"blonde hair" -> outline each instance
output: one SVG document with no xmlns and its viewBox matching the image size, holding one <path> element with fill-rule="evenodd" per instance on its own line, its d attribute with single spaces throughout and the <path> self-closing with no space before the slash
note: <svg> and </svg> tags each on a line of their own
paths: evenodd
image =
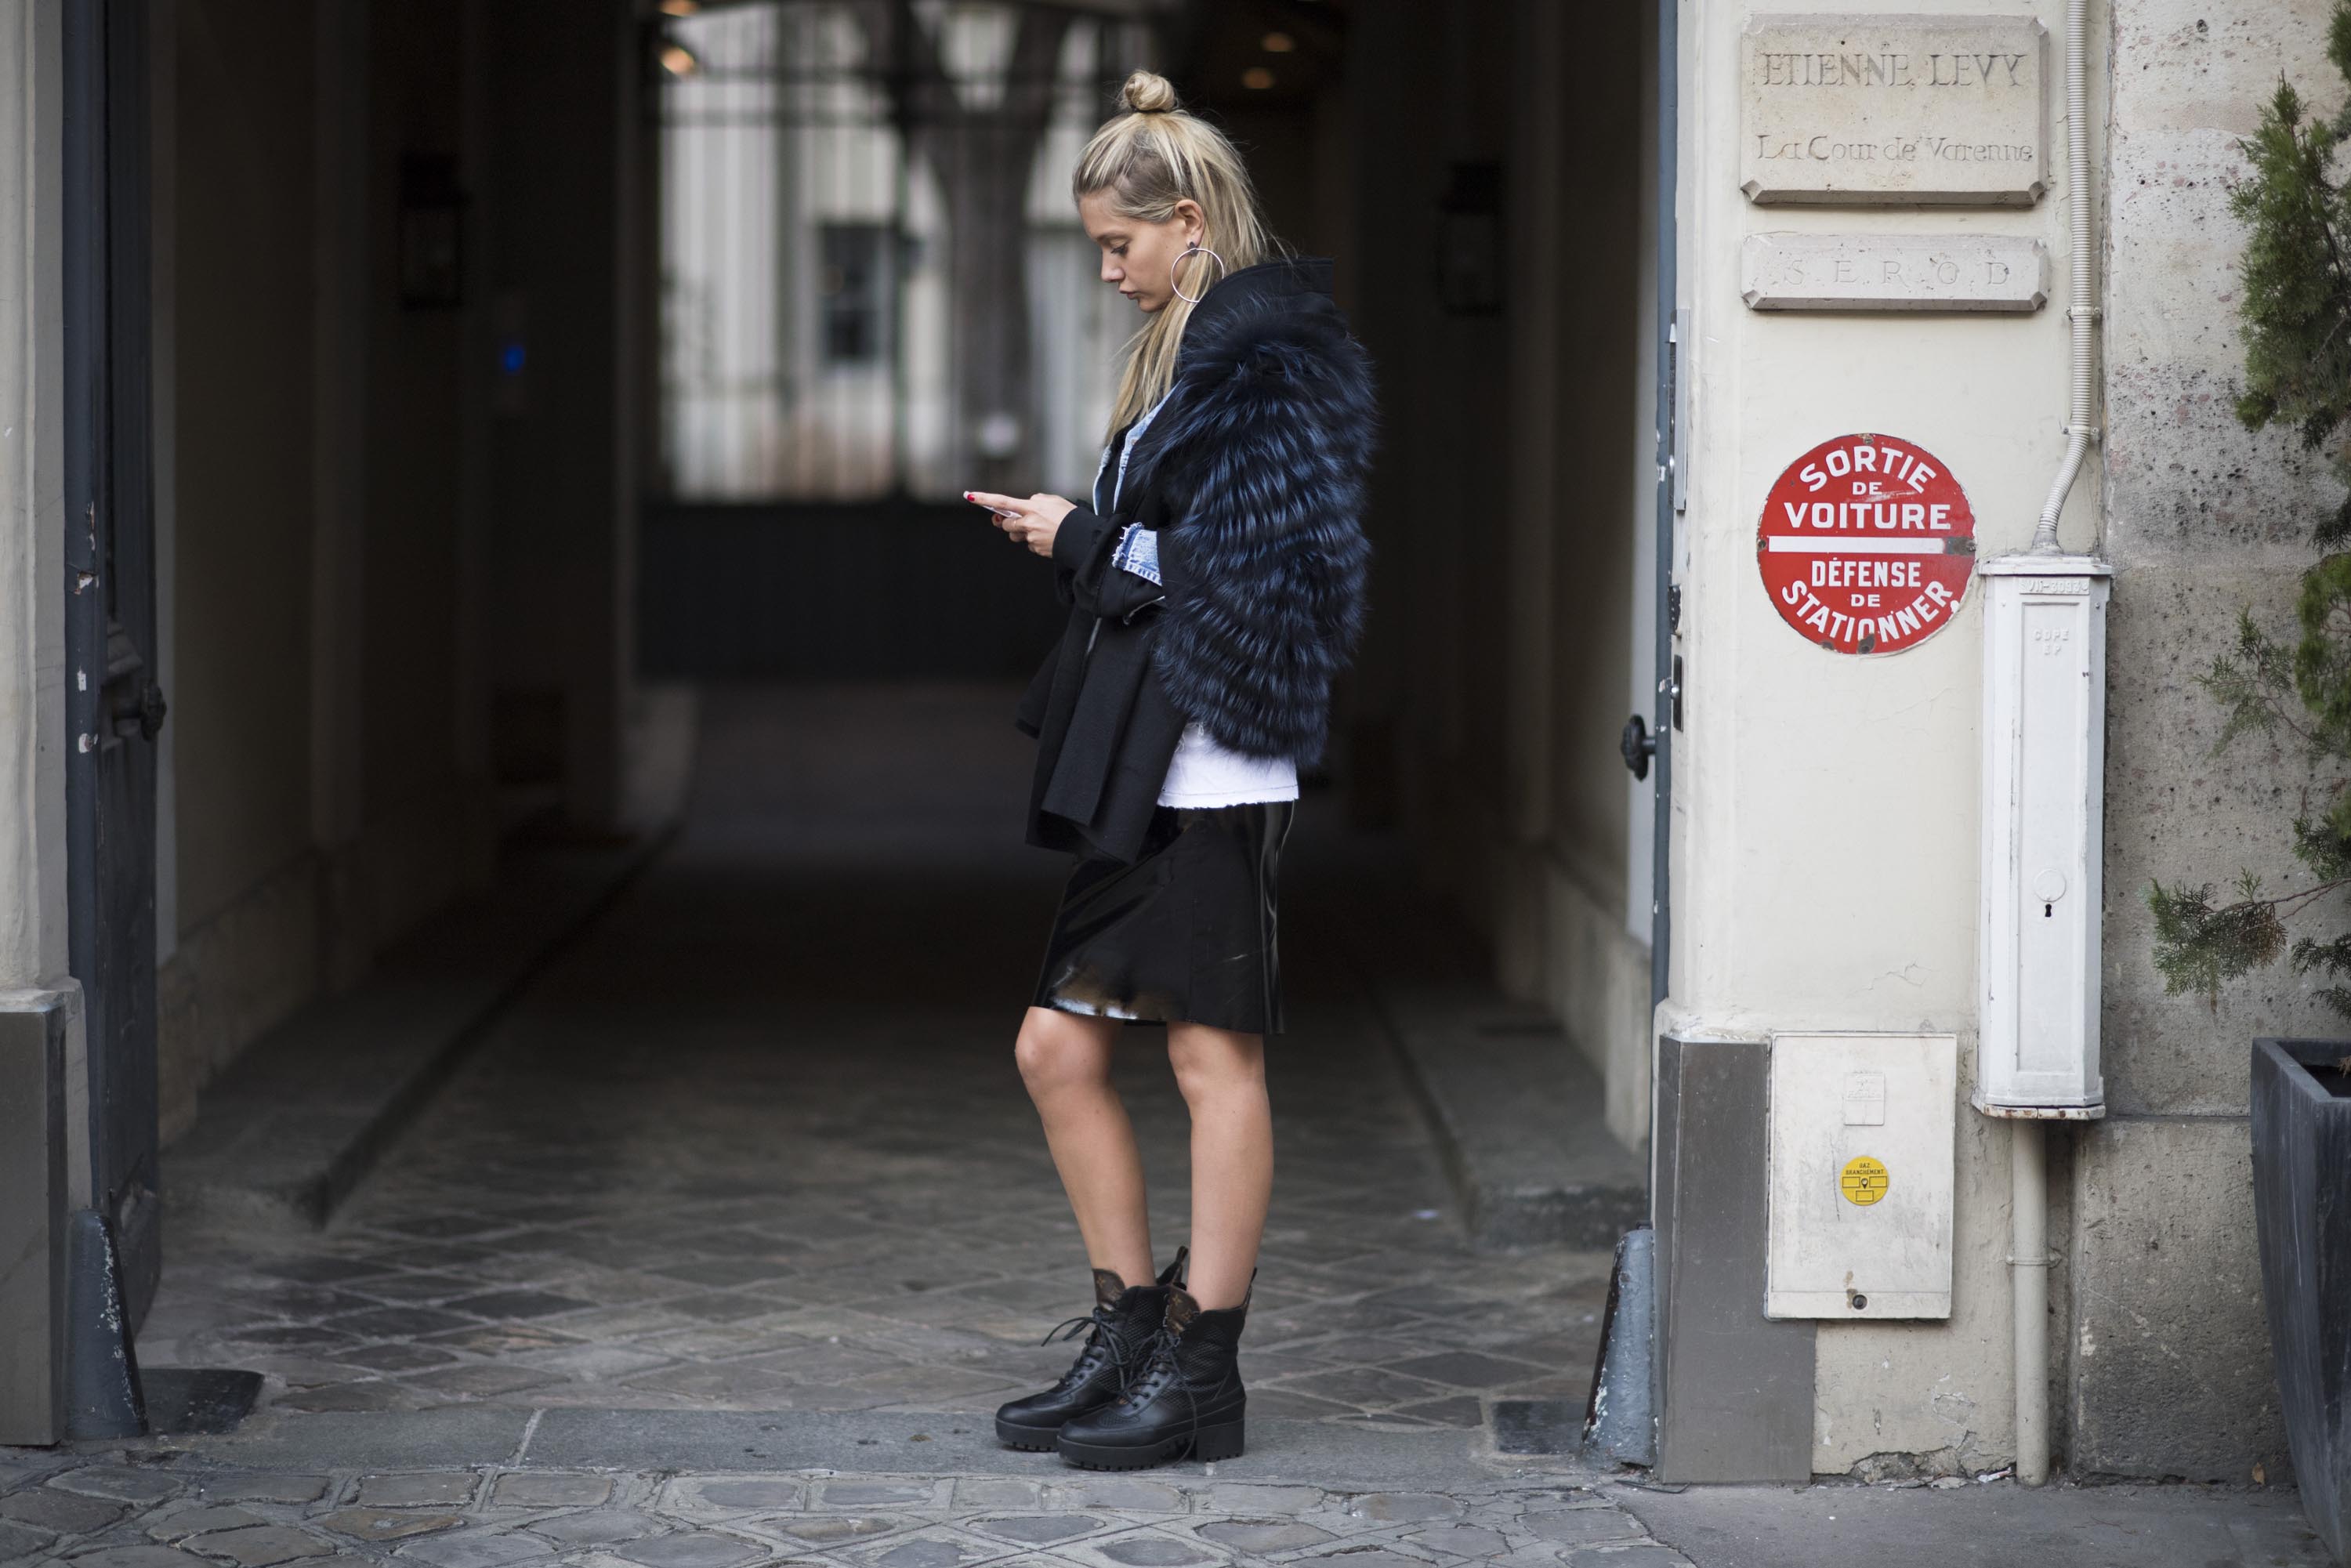
<svg viewBox="0 0 2351 1568">
<path fill-rule="evenodd" d="M 1196 202 L 1205 214 L 1201 246 L 1217 253 L 1229 272 L 1257 263 L 1280 248 L 1260 220 L 1255 189 L 1241 156 L 1223 132 L 1178 107 L 1173 85 L 1157 74 L 1138 69 L 1128 77 L 1120 94 L 1123 110 L 1102 125 L 1084 146 L 1072 176 L 1073 200 L 1109 191 L 1111 209 L 1122 216 L 1150 223 L 1166 222 L 1183 198 Z M 1112 434 L 1155 404 L 1172 385 L 1178 347 L 1193 305 L 1179 293 L 1131 339 L 1108 433 Z M 1211 261 L 1200 257 L 1178 278 L 1196 298 L 1221 277 Z"/>
</svg>

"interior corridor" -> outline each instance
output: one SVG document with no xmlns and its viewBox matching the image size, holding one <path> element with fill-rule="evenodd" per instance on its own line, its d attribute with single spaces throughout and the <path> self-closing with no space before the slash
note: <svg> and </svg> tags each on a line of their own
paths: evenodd
<svg viewBox="0 0 2351 1568">
<path fill-rule="evenodd" d="M 304 1236 L 180 1225 L 138 1350 L 143 1366 L 238 1366 L 273 1374 L 270 1406 L 298 1411 L 411 1410 L 465 1402 L 622 1409 L 983 1413 L 1056 1376 L 1073 1349 L 1038 1339 L 1089 1302 L 1085 1257 L 1009 1052 L 1067 861 L 1019 841 L 1032 745 L 1008 723 L 1015 693 L 995 685 L 719 688 L 704 696 L 696 768 L 682 831 L 640 882 L 507 1011 L 324 1230 Z M 1379 1021 L 1380 987 L 1468 978 L 1476 960 L 1405 893 L 1393 848 L 1343 832 L 1332 796 L 1310 789 L 1286 854 L 1282 952 L 1291 1030 L 1269 1042 L 1278 1131 L 1277 1190 L 1242 1364 L 1251 1388 L 1251 1451 L 1328 1447 L 1337 1427 L 1478 1428 L 1502 1401 L 1537 1400 L 1505 1417 L 1580 1420 L 1607 1285 L 1608 1255 L 1551 1248 L 1481 1256 L 1468 1247 L 1426 1130 Z M 1163 1260 L 1185 1236 L 1185 1119 L 1156 1028 L 1132 1026 L 1123 1075 L 1152 1174 L 1155 1244 Z M 939 1430 L 947 1442 L 994 1448 L 977 1422 Z M 1004 1462 L 1053 1469 L 1051 1454 Z"/>
</svg>

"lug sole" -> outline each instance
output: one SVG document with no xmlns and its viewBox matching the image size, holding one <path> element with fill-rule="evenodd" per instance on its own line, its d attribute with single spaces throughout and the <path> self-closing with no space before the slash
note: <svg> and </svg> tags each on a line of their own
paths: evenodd
<svg viewBox="0 0 2351 1568">
<path fill-rule="evenodd" d="M 1029 1452 L 1054 1452 L 1057 1447 L 1059 1429 L 1019 1425 L 998 1417 L 996 1422 L 996 1433 L 1000 1443 L 1007 1447 Z"/>
<path fill-rule="evenodd" d="M 1055 1445 L 1062 1458 L 1081 1468 L 1102 1470 L 1137 1469 L 1186 1458 L 1205 1463 L 1239 1458 L 1244 1451 L 1245 1422 L 1236 1420 L 1200 1427 L 1196 1435 L 1179 1435 L 1153 1444 L 1104 1445 L 1072 1442 L 1064 1435 Z"/>
</svg>

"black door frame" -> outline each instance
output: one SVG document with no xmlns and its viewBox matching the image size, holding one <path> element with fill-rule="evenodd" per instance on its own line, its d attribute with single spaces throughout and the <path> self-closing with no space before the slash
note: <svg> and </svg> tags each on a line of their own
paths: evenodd
<svg viewBox="0 0 2351 1568">
<path fill-rule="evenodd" d="M 90 1201 L 112 1237 L 128 1328 L 144 1317 L 160 1271 L 155 1006 L 155 731 L 162 711 L 152 676 L 155 633 L 152 457 L 147 13 L 144 0 L 76 0 L 62 10 L 61 326 L 63 345 L 65 739 L 69 969 L 81 986 L 89 1101 L 87 1124 Z"/>
<path fill-rule="evenodd" d="M 1669 994 L 1671 935 L 1670 866 L 1672 782 L 1675 741 L 1681 719 L 1681 673 L 1674 651 L 1679 601 L 1679 586 L 1674 582 L 1676 507 L 1683 434 L 1677 429 L 1679 378 L 1683 372 L 1677 330 L 1677 277 L 1678 0 L 1657 0 L 1656 319 L 1655 422 L 1657 478 L 1655 498 L 1653 761 L 1651 997 L 1653 1011 Z"/>
</svg>

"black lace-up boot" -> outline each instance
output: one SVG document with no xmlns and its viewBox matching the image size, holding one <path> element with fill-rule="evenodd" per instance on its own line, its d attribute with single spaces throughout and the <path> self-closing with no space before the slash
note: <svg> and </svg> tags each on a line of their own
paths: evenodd
<svg viewBox="0 0 2351 1568">
<path fill-rule="evenodd" d="M 1058 1431 L 1066 1421 L 1111 1403 L 1140 1370 L 1163 1323 L 1170 1289 L 1182 1277 L 1189 1249 L 1178 1247 L 1175 1260 L 1153 1284 L 1128 1287 L 1114 1270 L 1093 1270 L 1096 1305 L 1090 1314 L 1063 1321 L 1045 1336 L 1048 1343 L 1065 1331 L 1086 1330 L 1086 1340 L 1074 1364 L 1050 1389 L 1000 1406 L 995 1423 L 999 1440 L 1009 1447 L 1034 1451 L 1052 1451 Z"/>
<path fill-rule="evenodd" d="M 1249 1299 L 1232 1308 L 1205 1310 L 1181 1287 L 1169 1291 L 1165 1322 L 1152 1345 L 1149 1357 L 1116 1400 L 1063 1425 L 1056 1447 L 1065 1459 L 1086 1469 L 1134 1469 L 1184 1457 L 1207 1461 L 1237 1458 L 1243 1452 L 1246 1396 L 1236 1357 Z"/>
</svg>

